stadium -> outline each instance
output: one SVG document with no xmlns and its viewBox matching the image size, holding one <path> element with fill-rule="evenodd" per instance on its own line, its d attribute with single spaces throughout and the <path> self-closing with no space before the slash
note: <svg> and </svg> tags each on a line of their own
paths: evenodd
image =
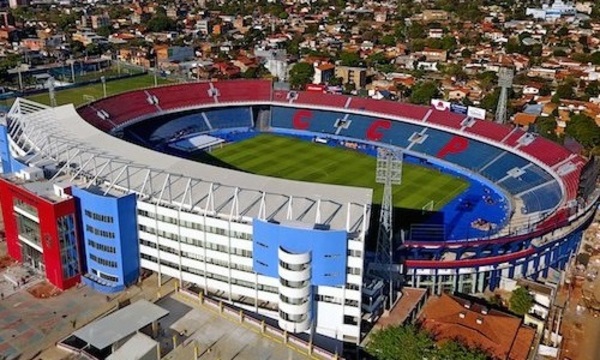
<svg viewBox="0 0 600 360">
<path fill-rule="evenodd" d="M 52 108 L 18 98 L 0 126 L 0 153 L 4 175 L 0 180 L 0 196 L 10 256 L 46 273 L 53 284 L 65 289 L 80 281 L 103 292 L 120 291 L 137 280 L 141 269 L 157 272 L 160 278 L 176 278 L 184 286 L 270 318 L 283 330 L 332 340 L 337 350 L 344 343 L 360 344 L 368 325 L 380 317 L 386 297 L 383 282 L 368 271 L 374 249 L 383 187 L 375 182 L 376 155 L 380 149 L 402 150 L 402 184 L 394 187 L 394 261 L 402 264 L 404 285 L 429 288 L 433 293 L 456 291 L 471 294 L 498 287 L 501 278 L 546 278 L 564 267 L 579 246 L 583 230 L 590 223 L 597 205 L 596 182 L 600 167 L 595 160 L 587 159 L 537 135 L 514 128 L 424 106 L 328 94 L 279 89 L 267 80 L 226 81 L 180 84 L 133 91 L 97 100 L 77 108 L 67 105 Z"/>
</svg>

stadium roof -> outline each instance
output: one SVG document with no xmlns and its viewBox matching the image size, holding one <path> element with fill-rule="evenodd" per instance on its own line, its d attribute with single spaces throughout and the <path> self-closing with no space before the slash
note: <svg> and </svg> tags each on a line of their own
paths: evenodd
<svg viewBox="0 0 600 360">
<path fill-rule="evenodd" d="M 288 220 L 327 224 L 333 228 L 357 231 L 367 225 L 372 197 L 372 189 L 312 183 L 273 178 L 220 168 L 162 153 L 127 142 L 99 130 L 82 119 L 71 104 L 51 108 L 23 99 L 17 99 L 8 116 L 21 124 L 22 134 L 12 134 L 20 139 L 16 141 L 32 144 L 33 162 L 51 159 L 66 171 L 72 172 L 72 180 L 84 179 L 89 187 L 102 185 L 105 193 L 134 192 L 145 198 L 176 208 L 221 216 L 226 215 L 233 219 L 254 218 L 282 221 Z"/>
<path fill-rule="evenodd" d="M 168 315 L 168 311 L 146 300 L 140 300 L 138 301 L 82 328 L 74 332 L 73 335 L 91 345 L 97 349 L 102 350 L 123 339 L 150 324 Z"/>
</svg>

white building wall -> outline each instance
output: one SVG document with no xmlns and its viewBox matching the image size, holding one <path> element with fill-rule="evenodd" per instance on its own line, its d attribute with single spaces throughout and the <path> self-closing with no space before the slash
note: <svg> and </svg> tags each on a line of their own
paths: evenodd
<svg viewBox="0 0 600 360">
<path fill-rule="evenodd" d="M 141 267 L 156 272 L 161 276 L 165 275 L 173 277 L 183 282 L 194 283 L 209 293 L 222 292 L 218 295 L 244 308 L 279 320 L 278 314 L 273 308 L 261 308 L 261 304 L 268 302 L 271 307 L 276 306 L 280 301 L 279 291 L 280 285 L 278 279 L 259 275 L 253 271 L 252 248 L 252 223 L 230 222 L 226 220 L 173 209 L 148 203 L 141 199 L 138 202 L 138 216 L 141 262 Z M 364 239 L 362 234 L 360 238 L 348 240 L 349 255 L 347 259 L 347 286 L 340 287 L 314 286 L 313 294 L 316 325 L 316 332 L 339 340 L 355 342 L 360 341 L 361 297 L 364 255 Z M 245 297 L 246 304 L 235 303 L 241 297 Z M 249 299 L 255 305 L 248 305 Z"/>
</svg>

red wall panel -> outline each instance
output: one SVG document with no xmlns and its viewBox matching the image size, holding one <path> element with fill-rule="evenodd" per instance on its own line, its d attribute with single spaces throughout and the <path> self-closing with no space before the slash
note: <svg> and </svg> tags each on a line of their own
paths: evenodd
<svg viewBox="0 0 600 360">
<path fill-rule="evenodd" d="M 11 182 L 4 179 L 0 179 L 0 203 L 4 220 L 8 252 L 11 257 L 22 262 L 21 247 L 18 238 L 18 231 L 16 219 L 13 207 L 14 198 L 18 198 L 37 209 L 38 213 L 42 244 L 44 262 L 48 281 L 61 289 L 65 289 L 75 285 L 79 282 L 79 275 L 67 279 L 63 278 L 60 250 L 60 245 L 58 237 L 57 219 L 62 216 L 72 214 L 76 214 L 76 208 L 74 198 L 66 199 L 60 202 L 56 203 L 47 200 Z"/>
</svg>

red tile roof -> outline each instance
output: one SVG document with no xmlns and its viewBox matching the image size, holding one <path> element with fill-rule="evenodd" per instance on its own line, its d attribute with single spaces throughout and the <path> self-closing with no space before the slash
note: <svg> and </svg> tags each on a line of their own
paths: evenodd
<svg viewBox="0 0 600 360">
<path fill-rule="evenodd" d="M 446 294 L 439 297 L 432 297 L 425 306 L 420 318 L 424 328 L 432 333 L 439 342 L 455 339 L 460 340 L 470 347 L 476 347 L 488 352 L 496 359 L 523 360 L 527 358 L 535 333 L 533 329 L 522 325 L 522 319 L 507 313 L 492 309 L 487 310 L 485 306 L 478 304 L 472 304 L 467 300 Z"/>
</svg>

